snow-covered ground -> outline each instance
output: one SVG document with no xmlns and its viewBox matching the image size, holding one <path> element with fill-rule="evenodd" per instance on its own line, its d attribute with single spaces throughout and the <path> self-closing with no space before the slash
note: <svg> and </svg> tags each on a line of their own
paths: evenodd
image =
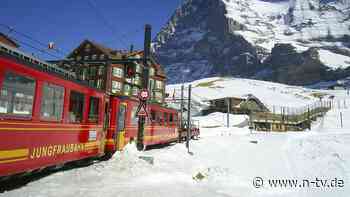
<svg viewBox="0 0 350 197">
<path fill-rule="evenodd" d="M 201 125 L 201 138 L 190 142 L 190 150 L 192 154 L 188 154 L 185 144 L 173 144 L 159 149 L 155 148 L 144 152 L 138 152 L 133 144 L 128 145 L 124 151 L 118 153 L 109 161 L 97 163 L 88 167 L 59 172 L 30 183 L 23 187 L 0 194 L 0 197 L 66 197 L 70 196 L 81 197 L 97 197 L 101 196 L 114 197 L 180 197 L 192 196 L 209 197 L 274 196 L 293 197 L 297 196 L 310 197 L 325 197 L 329 196 L 346 197 L 350 196 L 350 102 L 343 104 L 342 101 L 350 98 L 345 91 L 320 91 L 274 83 L 240 79 L 211 78 L 193 82 L 194 99 L 199 103 L 207 99 L 237 95 L 239 96 L 252 93 L 264 102 L 285 105 L 302 106 L 314 101 L 313 93 L 324 93 L 334 95 L 336 108 L 327 113 L 325 117 L 314 122 L 311 131 L 301 132 L 273 133 L 250 132 L 247 126 L 241 127 L 247 117 L 231 115 L 230 120 L 231 128 L 226 128 L 226 116 L 222 113 L 214 113 L 206 116 L 194 117 Z M 337 179 L 337 187 L 319 187 L 321 183 L 308 185 L 311 187 L 274 187 L 269 184 L 269 179 L 294 179 L 300 182 L 307 180 L 312 183 L 316 178 L 330 181 Z M 257 189 L 253 183 L 256 177 L 262 178 L 263 186 Z M 141 155 L 154 158 L 154 165 L 139 158 Z M 178 92 L 179 85 L 168 86 L 168 93 Z M 343 117 L 343 129 L 341 126 L 340 111 Z"/>
<path fill-rule="evenodd" d="M 144 152 L 137 152 L 135 147 L 132 143 L 122 152 L 115 155 L 110 161 L 98 163 L 92 166 L 56 173 L 40 180 L 31 183 L 19 189 L 0 194 L 1 197 L 33 196 L 38 197 L 56 197 L 74 196 L 78 197 L 119 196 L 131 197 L 146 196 L 158 197 L 199 196 L 203 197 L 228 196 L 293 196 L 317 197 L 328 196 L 346 197 L 350 195 L 349 177 L 350 173 L 350 121 L 344 121 L 344 128 L 340 129 L 338 110 L 333 110 L 325 118 L 316 122 L 313 126 L 312 131 L 301 133 L 252 133 L 246 128 L 201 128 L 202 134 L 200 140 L 190 142 L 190 150 L 193 154 L 188 154 L 184 144 L 176 144 L 160 149 L 154 149 Z M 344 181 L 344 187 L 330 188 L 320 188 L 315 186 L 308 188 L 274 188 L 269 186 L 268 179 L 297 179 L 301 181 L 306 178 L 311 181 L 317 178 L 331 180 L 336 178 Z M 253 181 L 256 176 L 264 179 L 264 186 L 260 188 L 254 188 Z M 154 164 L 152 165 L 143 160 L 139 159 L 139 156 L 150 156 L 154 158 Z M 344 119 L 350 120 L 350 109 L 343 109 Z M 195 178 L 200 172 L 203 178 Z"/>
</svg>

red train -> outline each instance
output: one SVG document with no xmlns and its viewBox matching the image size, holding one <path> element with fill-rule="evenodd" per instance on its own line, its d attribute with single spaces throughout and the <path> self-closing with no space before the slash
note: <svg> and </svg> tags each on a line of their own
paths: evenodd
<svg viewBox="0 0 350 197">
<path fill-rule="evenodd" d="M 74 78 L 74 74 L 61 69 L 0 43 L 0 178 L 53 166 L 61 165 L 68 162 L 98 157 L 111 156 L 115 151 L 120 150 L 129 142 L 137 138 L 137 121 L 136 112 L 138 101 L 127 98 L 108 96 L 103 92 L 89 87 L 81 83 L 67 78 Z M 146 122 L 144 140 L 146 146 L 150 145 L 177 141 L 181 135 L 178 129 L 178 114 L 176 110 L 167 108 L 151 103 L 148 107 L 149 118 Z"/>
</svg>

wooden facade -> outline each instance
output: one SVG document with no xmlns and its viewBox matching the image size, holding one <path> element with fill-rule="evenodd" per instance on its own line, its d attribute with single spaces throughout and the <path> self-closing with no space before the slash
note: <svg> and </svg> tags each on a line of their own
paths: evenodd
<svg viewBox="0 0 350 197">
<path fill-rule="evenodd" d="M 269 111 L 267 107 L 257 98 L 251 95 L 247 95 L 249 96 L 239 97 L 230 97 L 217 99 L 209 100 L 210 105 L 209 108 L 203 111 L 203 114 L 207 114 L 215 112 L 221 112 L 226 113 L 228 110 L 228 106 L 229 104 L 230 113 L 235 114 L 249 114 L 253 112 L 267 112 Z"/>
<path fill-rule="evenodd" d="M 54 62 L 58 64 L 62 67 L 77 73 L 78 78 L 88 82 L 91 87 L 103 90 L 108 94 L 118 96 L 136 97 L 139 91 L 143 86 L 143 74 L 144 70 L 143 61 L 139 61 L 143 56 L 143 51 L 128 52 L 124 51 L 111 49 L 89 40 L 85 40 L 75 49 L 69 54 L 66 60 L 61 60 Z M 151 102 L 164 103 L 166 76 L 160 64 L 152 56 L 148 62 L 149 68 L 149 89 L 151 93 Z M 131 62 L 135 64 L 136 70 L 136 75 L 132 78 L 128 78 L 125 71 L 127 62 Z"/>
</svg>

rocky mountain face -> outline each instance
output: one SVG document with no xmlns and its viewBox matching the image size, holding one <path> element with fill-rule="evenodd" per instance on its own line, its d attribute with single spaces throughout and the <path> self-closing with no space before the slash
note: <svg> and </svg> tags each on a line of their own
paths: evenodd
<svg viewBox="0 0 350 197">
<path fill-rule="evenodd" d="M 350 0 L 223 0 L 184 0 L 183 4 L 177 9 L 169 21 L 159 33 L 153 43 L 155 51 L 160 63 L 164 65 L 168 76 L 168 83 L 174 83 L 193 80 L 213 76 L 236 76 L 261 79 L 299 85 L 310 84 L 326 80 L 332 80 L 350 75 Z M 328 54 L 334 54 L 334 59 L 327 58 Z"/>
</svg>

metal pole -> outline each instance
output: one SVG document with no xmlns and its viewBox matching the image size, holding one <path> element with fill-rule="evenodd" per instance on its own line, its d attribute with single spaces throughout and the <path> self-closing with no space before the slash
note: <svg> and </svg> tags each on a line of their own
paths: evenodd
<svg viewBox="0 0 350 197">
<path fill-rule="evenodd" d="M 184 128 L 183 121 L 183 117 L 184 101 L 184 86 L 182 83 L 181 90 L 181 97 L 180 112 L 180 129 L 181 129 L 179 133 L 180 137 L 179 135 L 179 139 L 181 142 L 181 134 Z"/>
<path fill-rule="evenodd" d="M 341 124 L 341 128 L 343 128 L 343 119 L 342 112 L 340 112 L 340 118 Z"/>
<path fill-rule="evenodd" d="M 191 136 L 190 133 L 191 135 L 191 91 L 192 87 L 190 83 L 188 93 L 188 106 L 187 113 L 188 111 L 187 124 L 187 133 L 186 146 L 188 150 L 188 152 L 190 152 L 189 149 L 189 144 Z"/>
<path fill-rule="evenodd" d="M 144 67 L 143 76 L 143 88 L 147 90 L 148 90 L 149 76 L 149 71 L 148 60 L 150 56 L 151 40 L 151 25 L 147 24 L 145 27 L 144 49 L 143 62 Z M 136 144 L 138 150 L 141 151 L 144 149 L 144 127 L 146 118 L 143 116 L 139 116 L 138 125 L 137 144 L 137 146 Z M 147 102 L 145 101 L 140 101 L 140 105 L 143 103 L 141 102 L 146 102 L 145 107 L 146 108 L 147 104 L 146 106 Z"/>
<path fill-rule="evenodd" d="M 230 115 L 230 106 L 231 108 L 230 103 L 230 98 L 227 98 L 227 128 L 231 127 L 230 126 L 229 113 Z"/>
</svg>

